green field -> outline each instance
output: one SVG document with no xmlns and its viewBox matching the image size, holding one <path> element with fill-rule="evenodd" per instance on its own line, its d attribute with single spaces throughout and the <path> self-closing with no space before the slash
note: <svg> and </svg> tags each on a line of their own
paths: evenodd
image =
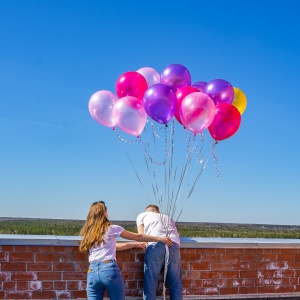
<svg viewBox="0 0 300 300">
<path fill-rule="evenodd" d="M 276 225 L 248 224 L 209 223 L 191 222 L 178 222 L 177 227 L 181 237 L 210 237 L 243 238 L 286 238 L 296 239 L 300 238 L 300 226 Z M 84 222 L 83 220 L 71 220 L 49 219 L 34 219 L 12 218 L 0 218 L 0 234 L 21 234 L 44 235 L 54 235 L 73 236 L 78 235 L 81 228 Z M 135 222 L 133 221 L 112 221 L 113 224 L 121 225 L 126 229 L 137 233 Z"/>
</svg>

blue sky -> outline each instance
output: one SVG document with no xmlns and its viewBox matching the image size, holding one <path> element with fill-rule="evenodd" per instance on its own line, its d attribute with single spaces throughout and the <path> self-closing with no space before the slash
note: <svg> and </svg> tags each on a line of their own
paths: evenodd
<svg viewBox="0 0 300 300">
<path fill-rule="evenodd" d="M 115 82 L 123 72 L 150 66 L 160 72 L 169 64 L 178 63 L 188 67 L 194 81 L 222 78 L 245 92 L 248 102 L 239 131 L 232 137 L 219 143 L 215 150 L 218 160 L 218 168 L 222 175 L 218 179 L 212 158 L 208 163 L 191 198 L 185 207 L 179 221 L 284 224 L 300 225 L 299 140 L 300 33 L 299 2 L 290 0 L 280 3 L 272 1 L 148 1 L 32 1 L 0 0 L 0 199 L 1 203 L 0 216 L 84 219 L 91 203 L 98 200 L 106 200 L 111 220 L 134 220 L 148 202 L 126 154 L 126 150 L 138 165 L 140 152 L 136 149 L 127 151 L 111 129 L 94 122 L 88 111 L 88 100 L 93 93 L 103 89 L 115 92 Z M 141 180 L 147 180 L 141 172 Z"/>
</svg>

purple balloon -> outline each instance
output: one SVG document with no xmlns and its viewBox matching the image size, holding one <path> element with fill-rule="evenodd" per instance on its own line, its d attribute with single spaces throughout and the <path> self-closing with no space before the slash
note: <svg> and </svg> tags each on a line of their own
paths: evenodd
<svg viewBox="0 0 300 300">
<path fill-rule="evenodd" d="M 216 105 L 223 102 L 227 103 L 232 104 L 232 103 L 234 99 L 234 90 L 231 84 L 228 82 L 222 79 L 216 79 L 207 83 L 207 84 L 204 88 L 203 92 L 209 95 L 213 100 Z"/>
<path fill-rule="evenodd" d="M 185 86 L 190 86 L 191 84 L 191 77 L 190 73 L 187 68 L 182 65 L 178 64 L 171 64 L 164 69 L 161 74 L 161 78 L 160 82 L 169 86 L 173 89 L 174 93 L 175 92 L 179 89 Z"/>
<path fill-rule="evenodd" d="M 144 94 L 143 103 L 145 110 L 150 117 L 154 120 L 162 124 L 168 123 L 172 118 L 175 112 L 177 104 L 177 100 L 176 96 L 171 87 L 165 84 L 159 83 L 160 84 L 155 84 L 148 88 Z"/>
<path fill-rule="evenodd" d="M 207 84 L 207 82 L 203 81 L 198 81 L 194 83 L 193 82 L 192 87 L 198 88 L 197 89 L 202 92 L 203 92 L 204 88 Z"/>
</svg>

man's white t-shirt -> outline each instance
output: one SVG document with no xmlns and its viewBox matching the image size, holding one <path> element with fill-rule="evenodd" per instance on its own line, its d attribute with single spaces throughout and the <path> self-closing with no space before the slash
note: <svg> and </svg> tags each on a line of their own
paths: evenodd
<svg viewBox="0 0 300 300">
<path fill-rule="evenodd" d="M 124 230 L 124 228 L 120 226 L 116 225 L 111 225 L 106 232 L 104 237 L 104 241 L 96 247 L 92 247 L 89 252 L 89 262 L 99 261 L 100 262 L 104 260 L 111 260 L 116 259 L 116 240 Z"/>
<path fill-rule="evenodd" d="M 163 237 L 167 236 L 168 233 L 168 235 L 172 241 L 180 245 L 179 233 L 178 233 L 175 222 L 172 219 L 172 218 L 166 215 L 154 212 L 144 212 L 138 215 L 136 220 L 137 226 L 142 225 L 144 225 L 144 233 L 148 235 Z"/>
</svg>

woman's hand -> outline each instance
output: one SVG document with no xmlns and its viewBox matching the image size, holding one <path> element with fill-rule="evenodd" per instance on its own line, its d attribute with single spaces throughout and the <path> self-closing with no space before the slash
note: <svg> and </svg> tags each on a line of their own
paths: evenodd
<svg viewBox="0 0 300 300">
<path fill-rule="evenodd" d="M 160 238 L 161 240 L 160 241 L 164 243 L 170 247 L 171 245 L 172 247 L 172 243 L 173 244 L 171 239 L 168 237 L 162 237 Z"/>
</svg>

